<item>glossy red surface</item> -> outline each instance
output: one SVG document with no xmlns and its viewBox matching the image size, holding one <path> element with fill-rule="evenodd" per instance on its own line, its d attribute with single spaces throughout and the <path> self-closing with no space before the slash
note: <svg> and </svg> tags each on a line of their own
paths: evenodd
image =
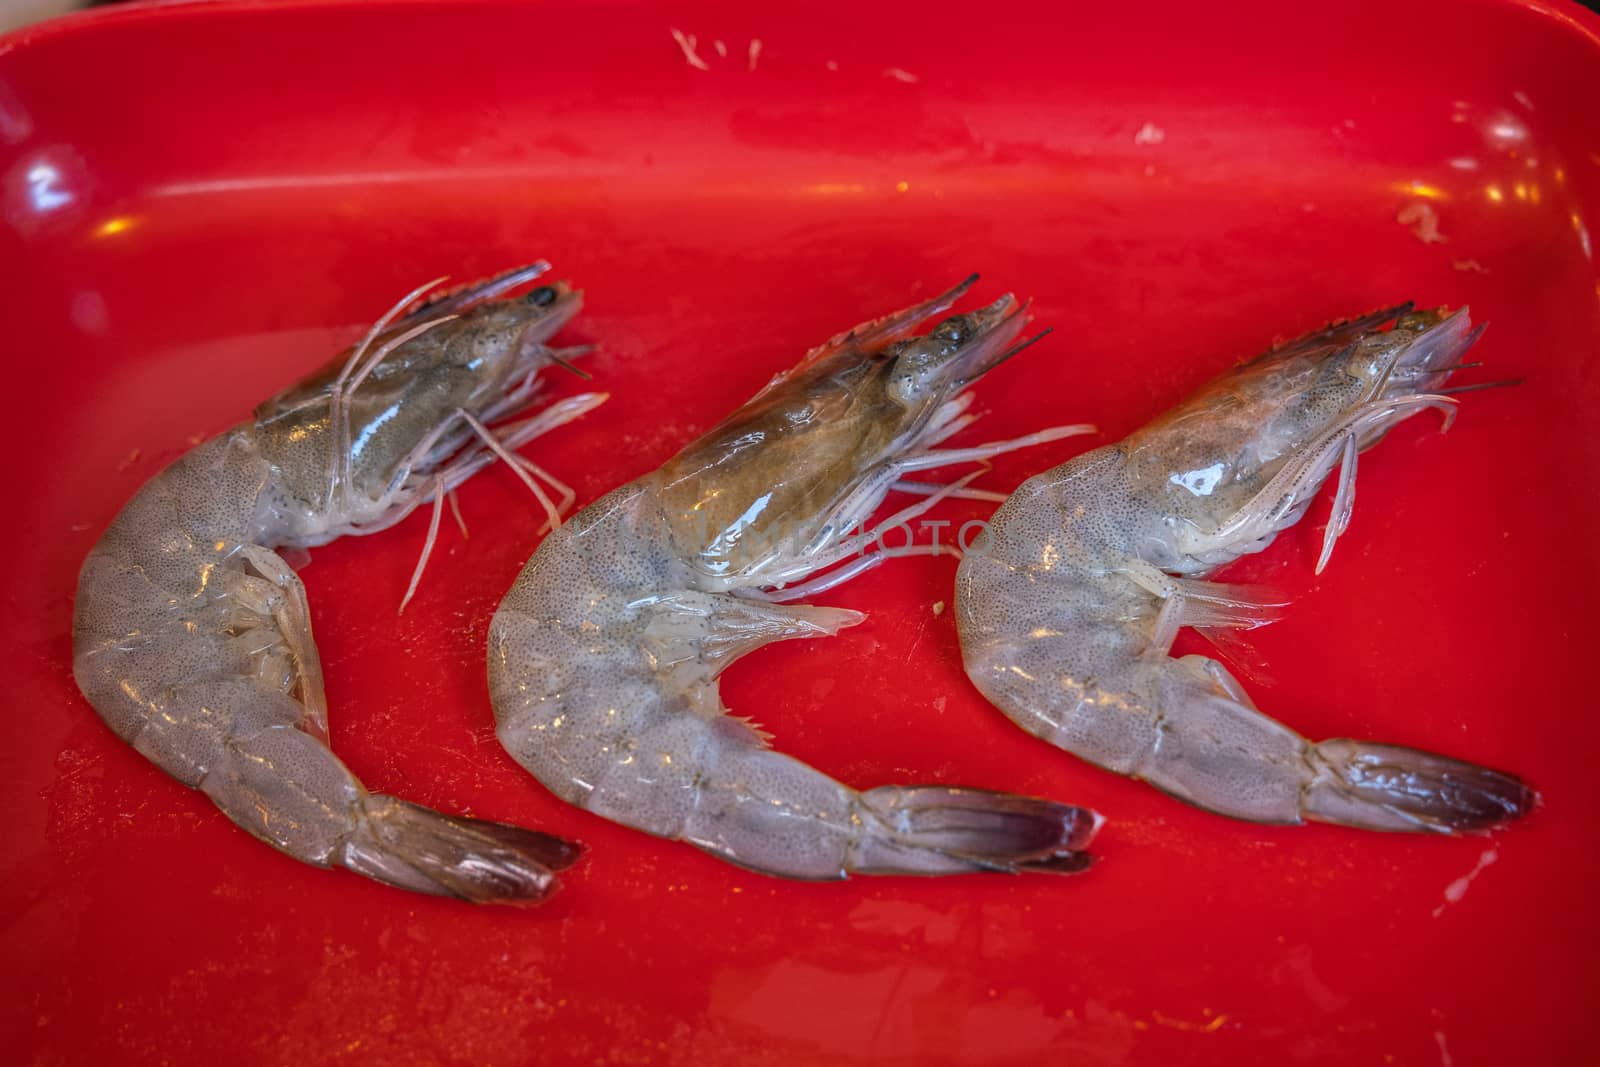
<svg viewBox="0 0 1600 1067">
<path fill-rule="evenodd" d="M 1595 1056 L 1599 943 L 1593 605 L 1600 596 L 1600 301 L 1590 231 L 1600 210 L 1600 20 L 1569 5 L 1408 0 L 1400 3 L 958 8 L 723 4 L 204 4 L 110 10 L 0 40 L 0 274 L 6 309 L 8 512 L 3 529 L 6 721 L 0 751 L 0 1042 L 18 1062 L 447 1063 L 1577 1063 Z M 533 545 L 539 515 L 506 472 L 492 469 L 460 493 L 471 541 L 449 529 L 412 609 L 394 616 L 427 519 L 317 551 L 305 574 L 328 678 L 334 747 L 371 785 L 436 807 L 541 826 L 592 846 L 557 898 L 538 911 L 477 910 L 298 865 L 249 838 L 113 738 L 71 684 L 68 625 L 77 565 L 119 505 L 161 465 L 313 366 L 404 290 L 442 271 L 469 278 L 541 254 L 588 291 L 590 308 L 565 337 L 603 345 L 588 366 L 615 399 L 531 450 L 589 500 L 661 461 L 833 331 L 984 270 L 979 296 L 1027 292 L 1053 336 L 982 383 L 975 441 L 1086 418 L 1119 437 L 1237 358 L 1331 318 L 1399 299 L 1470 305 L 1489 322 L 1478 377 L 1525 376 L 1522 387 L 1469 395 L 1450 435 L 1415 419 L 1363 462 L 1357 517 L 1323 577 L 1310 573 L 1326 506 L 1235 573 L 1297 594 L 1289 619 L 1257 634 L 1259 703 L 1306 732 L 1409 742 L 1519 771 L 1543 790 L 1543 809 L 1496 837 L 1452 840 L 1243 825 L 1203 814 L 1032 741 L 983 703 L 960 672 L 948 560 L 908 559 L 820 599 L 872 613 L 839 639 L 769 647 L 730 672 L 724 695 L 792 752 L 858 785 L 931 780 L 1032 792 L 1093 805 L 1110 817 L 1089 876 L 778 883 L 563 807 L 495 744 L 482 667 L 487 618 Z M 1097 442 L 1081 437 L 1002 460 L 986 483 L 1002 489 Z M 1396 217 L 1412 203 L 1431 207 L 1444 241 L 1427 243 Z M 695 35 L 705 70 L 690 65 L 669 29 Z"/>
</svg>

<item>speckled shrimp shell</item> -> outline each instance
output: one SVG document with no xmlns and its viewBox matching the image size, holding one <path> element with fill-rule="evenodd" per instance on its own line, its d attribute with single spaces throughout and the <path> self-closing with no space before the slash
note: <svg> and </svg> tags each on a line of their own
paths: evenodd
<svg viewBox="0 0 1600 1067">
<path fill-rule="evenodd" d="M 322 675 L 303 584 L 275 549 L 320 545 L 339 536 L 383 529 L 431 498 L 436 510 L 444 494 L 500 455 L 530 470 L 509 450 L 595 406 L 603 397 L 592 394 L 554 404 L 527 419 L 489 431 L 484 424 L 521 410 L 538 392 L 540 370 L 559 358 L 542 343 L 578 311 L 579 297 L 563 284 L 540 286 L 520 297 L 496 299 L 548 269 L 540 263 L 440 297 L 406 314 L 413 292 L 375 325 L 360 344 L 305 381 L 259 406 L 255 417 L 194 448 L 150 480 L 117 515 L 80 570 L 73 629 L 74 671 L 79 687 L 103 719 L 128 743 L 184 785 L 201 790 L 236 824 L 293 857 L 318 866 L 341 866 L 401 888 L 480 901 L 536 902 L 555 888 L 555 872 L 576 859 L 578 847 L 552 836 L 502 824 L 449 816 L 367 790 L 329 749 Z"/>
<path fill-rule="evenodd" d="M 1087 453 L 1025 482 L 993 516 L 982 551 L 968 554 L 957 571 L 956 612 L 966 670 L 979 689 L 1022 728 L 1105 769 L 1144 780 L 1183 800 L 1226 815 L 1268 823 L 1296 823 L 1308 819 L 1376 830 L 1455 832 L 1486 829 L 1519 817 L 1535 802 L 1533 792 L 1511 775 L 1414 749 L 1345 739 L 1312 742 L 1257 710 L 1241 684 L 1215 659 L 1167 654 L 1179 626 L 1222 630 L 1260 625 L 1276 618 L 1284 602 L 1264 591 L 1203 580 L 1216 567 L 1262 547 L 1302 516 L 1313 495 L 1337 466 L 1340 480 L 1318 570 L 1353 514 L 1357 455 L 1405 418 L 1430 410 L 1452 416 L 1455 402 L 1441 387 L 1477 336 L 1465 311 L 1412 313 L 1409 304 L 1327 329 L 1237 367 L 1123 441 Z"/>
<path fill-rule="evenodd" d="M 1012 343 L 1027 319 L 1010 295 L 974 313 L 947 317 L 923 337 L 913 333 L 919 323 L 946 310 L 971 286 L 971 279 L 948 294 L 834 338 L 661 468 L 601 498 L 540 544 L 490 624 L 489 675 L 500 740 L 514 757 L 557 795 L 596 814 L 769 874 L 802 879 L 836 879 L 852 874 L 951 874 L 972 871 L 1075 871 L 1089 863 L 1085 847 L 1101 821 L 1093 812 L 1039 799 L 938 785 L 890 786 L 858 791 L 768 746 L 766 736 L 722 707 L 717 679 L 729 662 L 771 641 L 833 634 L 863 618 L 854 611 L 777 603 L 828 588 L 881 561 L 882 553 L 860 554 L 871 534 L 846 534 L 866 521 L 891 490 L 928 490 L 902 481 L 910 472 L 968 461 L 1088 429 L 1069 426 L 1016 441 L 959 449 L 934 448 L 968 423 L 966 386 L 1022 346 Z M 938 489 L 887 521 L 903 521 L 964 487 L 966 479 Z"/>
</svg>

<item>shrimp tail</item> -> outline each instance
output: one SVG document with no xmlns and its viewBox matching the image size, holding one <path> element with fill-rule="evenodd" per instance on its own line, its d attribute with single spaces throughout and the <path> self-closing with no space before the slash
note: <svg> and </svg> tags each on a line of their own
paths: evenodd
<svg viewBox="0 0 1600 1067">
<path fill-rule="evenodd" d="M 1087 869 L 1094 860 L 1085 850 L 1104 820 L 1094 811 L 1036 798 L 983 790 L 937 786 L 887 786 L 861 793 L 861 804 L 886 832 L 864 837 L 851 868 L 860 873 L 943 874 L 970 871 L 1073 873 Z"/>
<path fill-rule="evenodd" d="M 365 797 L 362 814 L 343 850 L 342 866 L 381 882 L 413 891 L 460 898 L 475 903 L 534 904 L 546 899 L 558 886 L 554 873 L 571 865 L 581 855 L 581 846 L 547 834 L 497 822 L 450 816 L 389 796 L 376 794 Z"/>
<path fill-rule="evenodd" d="M 1527 813 L 1537 802 L 1537 793 L 1514 775 L 1419 750 L 1384 744 L 1338 739 L 1312 745 L 1309 758 L 1316 773 L 1303 792 L 1302 814 L 1314 820 L 1377 830 L 1453 833 L 1489 830 L 1510 822 Z"/>
</svg>

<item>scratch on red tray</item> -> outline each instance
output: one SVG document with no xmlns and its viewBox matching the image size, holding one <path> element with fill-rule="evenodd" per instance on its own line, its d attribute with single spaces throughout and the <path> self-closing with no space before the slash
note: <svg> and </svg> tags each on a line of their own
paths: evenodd
<svg viewBox="0 0 1600 1067">
<path fill-rule="evenodd" d="M 1453 1059 L 1447 1047 L 1446 1036 L 1443 1031 L 1436 1030 L 1433 1035 L 1439 1048 L 1442 1063 L 1444 1067 L 1453 1067 Z"/>
<path fill-rule="evenodd" d="M 1475 866 L 1465 875 L 1453 881 L 1444 890 L 1444 902 L 1435 908 L 1432 914 L 1436 918 L 1440 917 L 1446 907 L 1451 904 L 1458 903 L 1464 896 L 1473 881 L 1490 865 L 1498 860 L 1497 848 L 1491 847 L 1481 854 Z"/>
<path fill-rule="evenodd" d="M 696 49 L 697 39 L 695 35 L 686 34 L 675 28 L 670 28 L 671 35 L 682 51 L 686 61 L 691 67 L 704 71 L 709 71 L 710 67 L 698 54 Z"/>
<path fill-rule="evenodd" d="M 911 645 L 906 658 L 906 663 L 909 665 L 927 630 L 925 623 L 918 628 L 917 634 Z"/>
<path fill-rule="evenodd" d="M 891 67 L 884 70 L 883 75 L 888 78 L 909 84 L 915 84 L 921 80 L 918 76 L 904 69 Z"/>
</svg>

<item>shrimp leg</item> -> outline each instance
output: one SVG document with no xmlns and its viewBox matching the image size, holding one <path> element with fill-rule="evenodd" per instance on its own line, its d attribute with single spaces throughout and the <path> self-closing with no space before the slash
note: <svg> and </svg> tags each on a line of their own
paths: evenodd
<svg viewBox="0 0 1600 1067">
<path fill-rule="evenodd" d="M 312 635 L 309 605 L 303 582 L 278 554 L 258 545 L 243 545 L 240 550 L 248 565 L 270 586 L 272 593 L 265 597 L 249 598 L 241 594 L 240 599 L 247 609 L 263 615 L 269 615 L 288 648 L 297 678 L 296 693 L 305 714 L 301 727 L 324 744 L 328 742 L 328 713 L 320 655 Z"/>
</svg>

